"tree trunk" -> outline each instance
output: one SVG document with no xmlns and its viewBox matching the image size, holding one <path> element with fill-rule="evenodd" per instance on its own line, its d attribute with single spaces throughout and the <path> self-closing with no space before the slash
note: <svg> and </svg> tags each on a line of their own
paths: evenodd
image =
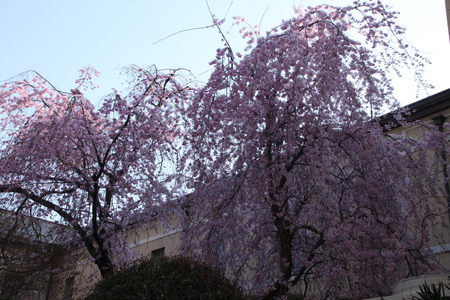
<svg viewBox="0 0 450 300">
<path fill-rule="evenodd" d="M 103 250 L 104 251 L 100 251 L 100 255 L 96 260 L 95 258 L 95 263 L 99 269 L 101 274 L 102 278 L 106 278 L 114 274 L 114 270 L 112 262 L 109 257 L 107 251 Z"/>
</svg>

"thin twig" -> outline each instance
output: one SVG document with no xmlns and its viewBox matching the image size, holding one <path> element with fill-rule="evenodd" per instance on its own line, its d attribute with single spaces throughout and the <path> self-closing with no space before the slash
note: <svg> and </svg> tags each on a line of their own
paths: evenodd
<svg viewBox="0 0 450 300">
<path fill-rule="evenodd" d="M 211 28 L 216 26 L 213 24 L 210 25 L 201 27 L 199 27 L 187 29 L 182 30 L 169 35 L 153 43 L 152 45 L 154 45 L 164 40 L 180 33 L 181 33 L 189 31 L 205 29 Z"/>
</svg>

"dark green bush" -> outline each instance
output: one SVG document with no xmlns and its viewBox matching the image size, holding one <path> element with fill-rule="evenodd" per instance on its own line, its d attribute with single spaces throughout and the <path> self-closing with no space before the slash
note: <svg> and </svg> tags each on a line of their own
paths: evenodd
<svg viewBox="0 0 450 300">
<path fill-rule="evenodd" d="M 434 284 L 429 285 L 425 283 L 419 287 L 420 291 L 417 292 L 419 297 L 412 296 L 412 300 L 450 300 L 450 296 L 446 296 L 446 295 L 445 291 L 450 289 L 450 285 L 444 285 L 441 281 L 437 286 Z M 447 278 L 450 279 L 450 277 Z"/>
<path fill-rule="evenodd" d="M 103 280 L 97 285 L 93 293 L 86 298 L 86 300 L 118 300 L 131 299 L 136 300 L 145 299 L 158 300 L 163 299 L 172 300 L 186 299 L 195 300 L 199 299 L 206 300 L 235 300 L 244 299 L 243 293 L 218 272 L 212 269 L 206 265 L 189 258 L 176 257 L 170 258 L 165 257 L 159 260 L 144 260 L 137 264 L 129 268 Z"/>
</svg>

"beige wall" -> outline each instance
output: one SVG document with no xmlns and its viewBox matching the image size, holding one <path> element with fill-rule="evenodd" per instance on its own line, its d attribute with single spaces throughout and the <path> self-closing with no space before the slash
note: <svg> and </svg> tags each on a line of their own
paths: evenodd
<svg viewBox="0 0 450 300">
<path fill-rule="evenodd" d="M 403 280 L 396 285 L 394 292 L 392 296 L 385 296 L 381 298 L 373 298 L 370 300 L 397 300 L 410 299 L 414 296 L 417 296 L 417 292 L 424 283 L 437 285 L 440 281 L 448 285 L 448 279 L 449 274 L 440 274 L 436 275 L 420 276 Z M 435 255 L 442 265 L 448 268 L 450 267 L 450 230 L 444 226 L 437 224 L 431 228 L 430 236 L 436 235 L 438 237 L 432 238 L 429 248 Z M 390 132 L 399 134 L 404 132 L 409 136 L 420 140 L 421 125 L 418 125 L 407 128 L 407 129 L 400 127 L 393 130 Z M 442 214 L 441 215 L 442 220 L 448 224 L 450 219 L 448 213 L 446 205 L 446 195 L 444 195 L 438 199 L 431 199 L 428 201 L 440 201 Z M 433 124 L 431 117 L 441 114 L 446 117 L 446 122 L 450 122 L 450 108 L 433 115 L 428 116 L 419 120 L 421 122 L 427 124 Z M 450 9 L 450 0 L 446 0 L 447 9 Z M 450 295 L 450 290 L 445 293 Z M 448 16 L 450 15 L 449 11 L 447 10 Z M 444 183 L 436 183 L 440 185 Z"/>
<path fill-rule="evenodd" d="M 417 291 L 420 291 L 420 286 L 425 283 L 429 285 L 438 285 L 441 281 L 444 285 L 448 285 L 448 279 L 447 279 L 450 274 L 446 272 L 446 274 L 433 275 L 425 276 L 420 276 L 403 280 L 396 285 L 394 292 L 392 296 L 386 296 L 368 299 L 363 300 L 410 300 L 413 296 L 418 297 Z M 446 295 L 450 295 L 450 291 L 446 290 Z"/>
<path fill-rule="evenodd" d="M 126 233 L 125 237 L 130 247 L 133 251 L 137 251 L 138 256 L 142 258 L 146 257 L 150 258 L 153 251 L 163 248 L 165 256 L 172 256 L 177 254 L 177 247 L 179 243 L 179 230 L 174 228 L 163 228 L 160 222 L 155 222 L 136 230 L 132 230 Z M 74 282 L 73 299 L 82 299 L 91 292 L 96 283 L 101 279 L 97 266 L 94 264 L 85 250 L 81 249 L 79 253 L 71 254 L 80 257 L 76 266 L 70 270 L 60 273 L 58 280 L 61 285 L 59 292 L 54 298 L 56 300 L 63 298 L 64 290 L 64 284 L 69 277 L 74 277 Z M 169 222 L 172 226 L 177 223 L 177 219 L 175 218 Z"/>
<path fill-rule="evenodd" d="M 164 252 L 166 256 L 171 256 L 175 255 L 177 251 L 176 248 L 179 243 L 179 229 L 175 228 L 178 220 L 175 218 L 170 221 L 170 229 L 163 228 L 159 222 L 146 226 L 136 231 L 131 231 L 127 236 L 128 243 L 133 251 L 138 251 L 141 257 L 150 257 L 152 252 L 159 249 L 164 248 Z"/>
<path fill-rule="evenodd" d="M 443 194 L 428 200 L 429 202 L 434 201 L 434 212 L 437 216 L 432 223 L 430 221 L 428 235 L 430 238 L 429 244 L 427 246 L 437 258 L 442 265 L 450 269 L 450 230 L 444 226 L 450 224 L 450 218 L 447 207 L 447 195 Z M 426 125 L 426 126 L 416 125 L 406 128 L 398 127 L 388 133 L 395 134 L 402 134 L 404 133 L 408 136 L 414 139 L 420 140 L 423 130 L 427 130 L 427 125 L 434 126 L 434 122 L 431 118 L 437 115 L 442 115 L 446 117 L 446 122 L 450 122 L 450 109 L 446 109 L 436 114 L 431 115 L 418 120 L 422 124 Z M 445 182 L 436 182 L 437 185 L 441 185 L 442 189 Z M 435 190 L 435 186 L 428 187 Z M 430 155 L 430 160 L 434 159 Z M 439 172 L 443 172 L 440 168 Z"/>
</svg>

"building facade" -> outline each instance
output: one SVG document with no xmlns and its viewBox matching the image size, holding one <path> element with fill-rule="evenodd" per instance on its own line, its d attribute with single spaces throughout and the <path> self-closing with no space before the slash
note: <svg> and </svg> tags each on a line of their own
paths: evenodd
<svg viewBox="0 0 450 300">
<path fill-rule="evenodd" d="M 12 212 L 2 211 L 1 215 L 1 245 L 2 249 L 0 265 L 0 278 L 1 296 L 7 299 L 81 299 L 91 291 L 95 283 L 101 278 L 96 266 L 82 248 L 70 247 L 70 239 L 63 227 L 43 220 L 37 220 L 32 218 L 18 219 Z M 136 257 L 149 257 L 156 258 L 166 255 L 176 255 L 180 231 L 176 226 L 178 220 L 173 218 L 171 229 L 164 228 L 157 220 L 147 226 L 126 232 L 125 237 L 130 249 L 135 252 Z M 407 121 L 438 126 L 439 130 L 447 130 L 445 123 L 450 123 L 450 89 L 449 89 L 406 106 L 409 112 L 403 115 Z M 450 229 L 440 226 L 434 226 L 428 234 L 437 237 L 431 239 L 426 249 L 434 254 L 443 266 L 450 270 Z M 393 288 L 395 295 L 382 298 L 387 300 L 406 299 L 415 293 L 423 282 L 433 283 L 445 280 L 446 274 L 437 275 L 406 279 Z M 422 125 L 416 125 L 405 128 L 395 121 L 393 115 L 387 114 L 380 121 L 381 126 L 390 126 L 389 133 L 403 133 L 419 138 L 418 134 Z M 444 223 L 450 224 L 450 186 L 445 186 L 446 195 L 442 195 L 441 202 L 442 216 Z M 445 160 L 442 169 L 444 179 L 450 177 L 446 172 L 447 167 Z M 35 243 L 29 244 L 30 234 L 34 235 Z M 449 185 L 448 181 L 436 182 L 436 185 Z M 443 158 L 448 159 L 448 153 L 442 153 Z M 67 251 L 68 247 L 73 250 Z"/>
</svg>

